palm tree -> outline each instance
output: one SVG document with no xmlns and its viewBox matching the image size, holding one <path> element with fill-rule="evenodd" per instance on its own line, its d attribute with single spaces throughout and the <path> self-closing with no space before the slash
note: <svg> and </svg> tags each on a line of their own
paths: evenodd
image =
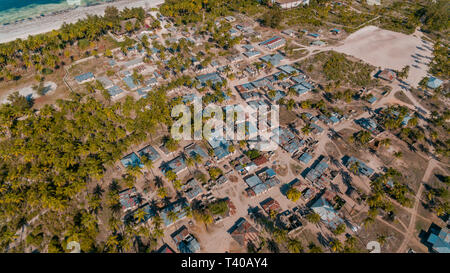
<svg viewBox="0 0 450 273">
<path fill-rule="evenodd" d="M 287 246 L 288 250 L 292 253 L 299 253 L 303 251 L 303 248 L 300 241 L 296 239 L 293 239 L 289 238 Z"/>
<path fill-rule="evenodd" d="M 331 250 L 335 252 L 339 252 L 342 251 L 343 247 L 343 245 L 341 241 L 336 238 L 332 240 L 330 244 Z"/>
<path fill-rule="evenodd" d="M 286 240 L 287 236 L 286 230 L 278 228 L 276 228 L 273 233 L 274 239 L 279 243 L 281 243 Z"/>
<path fill-rule="evenodd" d="M 377 237 L 377 239 L 376 239 L 379 244 L 380 242 L 381 247 L 382 246 L 386 243 L 387 239 L 387 236 L 382 234 L 378 234 Z"/>
<path fill-rule="evenodd" d="M 154 164 L 152 160 L 148 158 L 144 155 L 143 157 L 142 155 L 142 160 L 147 169 L 150 170 L 150 173 L 151 171 L 153 176 L 153 170 L 152 170 L 154 166 Z"/>
<path fill-rule="evenodd" d="M 201 220 L 205 225 L 206 229 L 207 228 L 209 224 L 213 223 L 213 218 L 209 213 L 205 212 L 204 211 L 201 215 Z"/>
<path fill-rule="evenodd" d="M 157 194 L 158 196 L 163 199 L 167 197 L 167 189 L 164 187 L 160 187 L 159 189 L 158 187 Z"/>
<path fill-rule="evenodd" d="M 106 246 L 112 250 L 112 251 L 116 249 L 119 244 L 118 237 L 117 235 L 112 235 L 108 237 L 106 244 Z"/>
<path fill-rule="evenodd" d="M 301 129 L 301 130 L 303 134 L 307 136 L 308 135 L 309 135 L 312 129 L 310 125 L 308 124 Z"/>
<path fill-rule="evenodd" d="M 192 174 L 190 168 L 191 166 L 192 168 L 195 164 L 195 162 L 194 158 L 190 157 L 188 157 L 185 159 L 186 163 L 186 164 L 190 173 Z"/>
<path fill-rule="evenodd" d="M 321 248 L 313 243 L 314 242 L 311 242 L 308 247 L 309 249 L 309 253 L 321 253 L 323 252 Z"/>
<path fill-rule="evenodd" d="M 175 222 L 179 219 L 178 213 L 177 213 L 173 211 L 169 211 L 167 215 L 168 220 L 169 220 L 174 223 Z"/>
<path fill-rule="evenodd" d="M 306 216 L 307 220 L 311 222 L 312 223 L 318 225 L 316 224 L 320 223 L 320 219 L 321 221 L 320 215 L 314 212 L 311 213 Z"/>
<path fill-rule="evenodd" d="M 138 223 L 140 223 L 144 221 L 147 214 L 142 208 L 139 208 L 135 213 L 134 215 L 136 220 L 137 220 Z"/>
<path fill-rule="evenodd" d="M 360 162 L 356 161 L 352 163 L 350 167 L 350 169 L 356 176 L 359 172 L 360 164 Z"/>
</svg>

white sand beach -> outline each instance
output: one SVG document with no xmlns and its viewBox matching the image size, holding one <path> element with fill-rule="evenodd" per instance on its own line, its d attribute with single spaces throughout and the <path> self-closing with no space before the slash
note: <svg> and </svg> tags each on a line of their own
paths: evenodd
<svg viewBox="0 0 450 273">
<path fill-rule="evenodd" d="M 30 35 L 34 35 L 51 31 L 60 28 L 64 22 L 69 23 L 74 23 L 80 19 L 85 18 L 87 14 L 96 15 L 103 15 L 104 11 L 107 6 L 114 6 L 121 10 L 125 8 L 141 7 L 150 8 L 158 5 L 164 3 L 164 0 L 122 0 L 88 7 L 79 7 L 75 9 L 56 14 L 25 21 L 13 24 L 0 26 L 0 43 L 2 43 L 14 40 L 18 38 L 24 39 Z"/>
</svg>

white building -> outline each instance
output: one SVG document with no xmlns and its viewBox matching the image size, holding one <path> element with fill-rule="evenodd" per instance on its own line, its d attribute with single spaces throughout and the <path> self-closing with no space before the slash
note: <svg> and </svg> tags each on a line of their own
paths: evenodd
<svg viewBox="0 0 450 273">
<path fill-rule="evenodd" d="M 366 0 L 367 4 L 370 5 L 381 5 L 381 0 Z"/>
<path fill-rule="evenodd" d="M 272 0 L 272 3 L 274 3 L 278 4 L 281 8 L 285 9 L 294 8 L 300 5 L 308 5 L 310 1 L 308 0 Z"/>
</svg>

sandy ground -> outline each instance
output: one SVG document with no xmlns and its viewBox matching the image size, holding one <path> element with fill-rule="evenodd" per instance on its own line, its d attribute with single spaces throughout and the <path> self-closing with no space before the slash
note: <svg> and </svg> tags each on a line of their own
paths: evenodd
<svg viewBox="0 0 450 273">
<path fill-rule="evenodd" d="M 120 11 L 126 7 L 130 8 L 135 7 L 144 7 L 148 8 L 156 6 L 163 3 L 165 0 L 122 0 L 120 1 L 87 7 L 82 7 L 55 15 L 47 16 L 15 24 L 0 27 L 0 43 L 2 43 L 14 40 L 18 38 L 25 38 L 29 36 L 47 32 L 60 28 L 64 22 L 69 23 L 73 23 L 83 18 L 88 14 L 95 15 L 103 15 L 104 11 L 107 6 L 116 6 Z"/>
<path fill-rule="evenodd" d="M 32 88 L 31 84 L 30 86 L 25 87 L 18 90 L 13 89 L 8 92 L 5 93 L 0 96 L 0 104 L 7 103 L 8 101 L 8 96 L 13 93 L 17 91 L 18 91 L 20 95 L 27 97 L 30 97 L 34 99 L 35 99 L 41 96 L 37 94 L 37 92 Z M 44 87 L 48 89 L 47 93 L 45 94 L 48 94 L 52 92 L 56 89 L 57 85 L 56 83 L 49 81 L 44 83 Z"/>
<path fill-rule="evenodd" d="M 374 26 L 367 26 L 357 31 L 349 36 L 344 40 L 342 45 L 335 48 L 336 51 L 353 56 L 377 67 L 394 69 L 395 70 L 401 70 L 404 66 L 409 65 L 410 69 L 409 76 L 406 82 L 413 86 L 417 86 L 421 79 L 426 76 L 432 52 L 433 45 L 420 39 L 422 33 L 418 32 L 412 35 L 407 35 L 378 28 Z"/>
</svg>

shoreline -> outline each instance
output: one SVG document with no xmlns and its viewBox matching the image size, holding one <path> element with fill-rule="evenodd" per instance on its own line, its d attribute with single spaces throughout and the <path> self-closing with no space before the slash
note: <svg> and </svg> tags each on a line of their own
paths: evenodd
<svg viewBox="0 0 450 273">
<path fill-rule="evenodd" d="M 104 11 L 107 6 L 114 6 L 121 10 L 125 8 L 142 7 L 148 8 L 155 7 L 160 4 L 164 3 L 164 0 L 115 0 L 117 1 L 97 4 L 89 6 L 83 6 L 62 11 L 56 12 L 54 14 L 22 21 L 22 22 L 5 25 L 0 26 L 0 44 L 12 41 L 19 38 L 24 39 L 31 35 L 35 35 L 52 31 L 58 29 L 65 23 L 74 23 L 80 19 L 84 18 L 88 15 L 103 15 Z"/>
</svg>

